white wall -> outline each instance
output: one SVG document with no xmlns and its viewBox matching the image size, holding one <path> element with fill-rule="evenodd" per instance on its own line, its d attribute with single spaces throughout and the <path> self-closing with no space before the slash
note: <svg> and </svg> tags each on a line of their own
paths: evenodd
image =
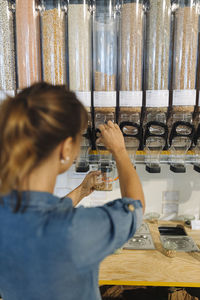
<svg viewBox="0 0 200 300">
<path fill-rule="evenodd" d="M 187 168 L 186 173 L 182 174 L 175 174 L 169 170 L 169 165 L 161 165 L 161 173 L 157 174 L 150 174 L 145 171 L 145 165 L 137 165 L 137 170 L 143 185 L 146 202 L 146 213 L 151 212 L 157 212 L 161 214 L 163 218 L 168 219 L 174 218 L 175 214 L 162 215 L 162 208 L 164 192 L 169 191 L 178 192 L 178 199 L 179 203 L 178 208 L 178 215 L 187 214 L 191 214 L 198 218 L 200 214 L 200 173 L 195 172 L 192 165 L 188 165 Z M 84 175 L 76 174 L 74 171 L 74 166 L 67 172 L 58 176 L 55 190 L 55 194 L 59 196 L 63 196 L 78 185 L 80 184 L 84 177 Z M 116 181 L 113 192 L 95 192 L 80 203 L 86 206 L 96 206 L 117 198 L 120 197 L 118 182 Z"/>
</svg>

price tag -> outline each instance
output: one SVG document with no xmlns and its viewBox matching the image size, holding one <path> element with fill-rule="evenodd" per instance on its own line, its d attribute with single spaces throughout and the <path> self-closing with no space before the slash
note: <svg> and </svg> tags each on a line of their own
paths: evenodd
<svg viewBox="0 0 200 300">
<path fill-rule="evenodd" d="M 169 91 L 167 90 L 147 90 L 146 93 L 146 107 L 168 107 L 169 101 Z"/>
<path fill-rule="evenodd" d="M 94 107 L 116 107 L 116 93 L 115 91 L 107 92 L 95 91 L 94 94 Z"/>
<path fill-rule="evenodd" d="M 91 92 L 82 92 L 78 91 L 74 93 L 76 94 L 76 96 L 78 99 L 84 106 L 89 107 L 91 106 Z"/>
<path fill-rule="evenodd" d="M 173 106 L 194 106 L 196 103 L 196 90 L 192 89 L 194 90 L 174 90 L 173 93 Z"/>
<path fill-rule="evenodd" d="M 120 91 L 120 95 L 119 104 L 121 107 L 142 107 L 142 91 Z"/>
</svg>

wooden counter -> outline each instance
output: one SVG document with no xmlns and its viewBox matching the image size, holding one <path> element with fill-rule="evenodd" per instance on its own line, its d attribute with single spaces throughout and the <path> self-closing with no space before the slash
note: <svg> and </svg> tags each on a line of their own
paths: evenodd
<svg viewBox="0 0 200 300">
<path fill-rule="evenodd" d="M 156 250 L 122 250 L 120 254 L 114 254 L 108 257 L 101 263 L 100 267 L 99 284 L 102 285 L 123 285 L 146 286 L 160 286 L 193 287 L 200 287 L 200 252 L 193 252 L 189 253 L 181 252 L 177 252 L 175 258 L 170 258 L 165 255 L 159 237 L 158 225 L 164 225 L 181 224 L 181 222 L 160 221 L 159 224 L 152 224 L 148 223 L 154 242 Z M 187 234 L 193 238 L 199 248 L 200 248 L 200 230 L 196 231 L 192 230 L 189 228 L 185 227 Z"/>
</svg>

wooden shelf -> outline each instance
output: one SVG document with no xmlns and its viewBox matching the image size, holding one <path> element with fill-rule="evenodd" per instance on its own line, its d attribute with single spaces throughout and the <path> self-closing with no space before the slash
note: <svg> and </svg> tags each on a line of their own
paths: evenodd
<svg viewBox="0 0 200 300">
<path fill-rule="evenodd" d="M 101 263 L 100 267 L 99 284 L 102 285 L 123 285 L 146 286 L 159 286 L 192 287 L 200 287 L 200 252 L 194 252 L 189 253 L 181 252 L 177 252 L 176 257 L 172 258 L 165 256 L 160 240 L 158 229 L 158 224 L 149 224 L 149 225 L 156 249 L 157 250 L 124 250 L 119 254 L 114 254 L 108 257 Z M 194 240 L 199 248 L 200 246 L 200 230 L 196 231 L 186 228 L 186 231 Z M 174 224 L 174 222 L 165 221 L 160 221 L 159 225 Z M 181 222 L 175 222 L 177 224 L 181 224 Z"/>
</svg>

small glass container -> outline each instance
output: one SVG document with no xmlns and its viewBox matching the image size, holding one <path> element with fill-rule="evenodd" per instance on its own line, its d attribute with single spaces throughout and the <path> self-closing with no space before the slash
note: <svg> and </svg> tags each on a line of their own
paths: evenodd
<svg viewBox="0 0 200 300">
<path fill-rule="evenodd" d="M 101 171 L 101 174 L 98 176 L 97 177 L 95 185 L 95 190 L 102 191 L 112 191 L 113 187 L 114 175 L 114 169 L 112 164 L 110 163 L 104 162 L 100 162 L 98 165 L 98 170 Z"/>
<path fill-rule="evenodd" d="M 176 256 L 177 244 L 175 242 L 168 240 L 169 241 L 165 241 L 163 245 L 165 255 L 170 258 L 174 258 Z"/>
<path fill-rule="evenodd" d="M 150 212 L 152 213 L 149 213 L 145 215 L 145 219 L 149 221 L 149 222 L 153 224 L 157 224 L 158 222 L 159 217 L 160 219 L 160 214 L 155 212 Z"/>
</svg>

